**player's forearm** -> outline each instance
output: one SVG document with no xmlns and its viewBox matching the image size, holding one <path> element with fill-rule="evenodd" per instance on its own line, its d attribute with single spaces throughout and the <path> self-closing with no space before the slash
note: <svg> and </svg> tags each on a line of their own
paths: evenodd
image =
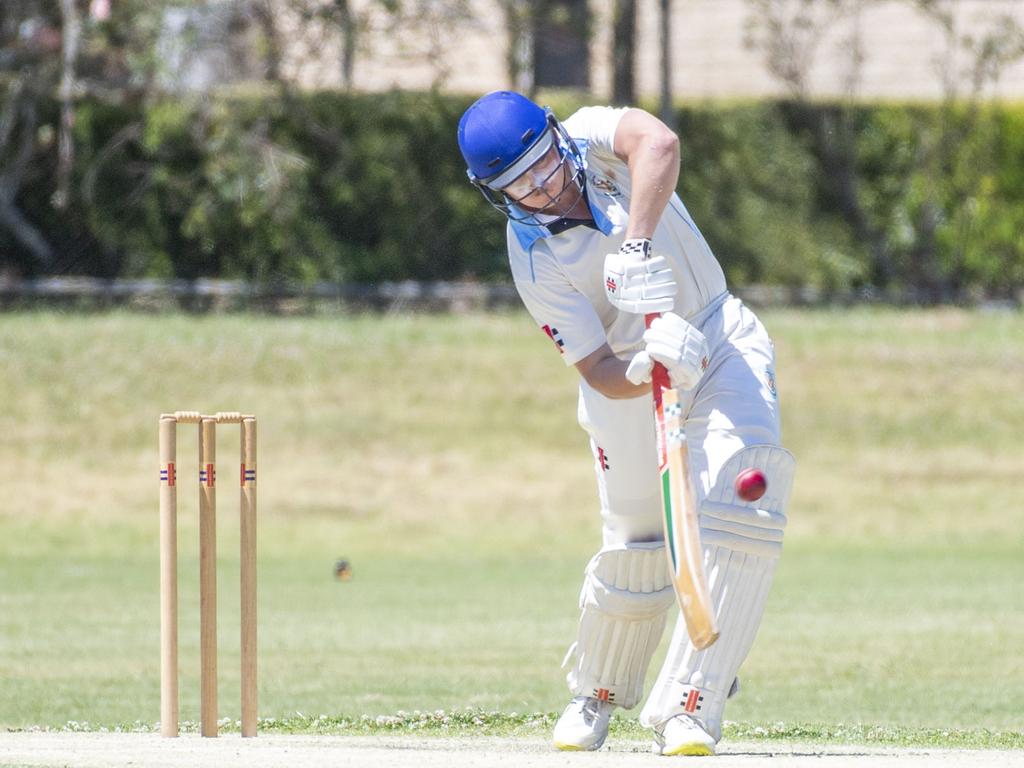
<svg viewBox="0 0 1024 768">
<path fill-rule="evenodd" d="M 626 234 L 626 238 L 651 238 L 658 222 L 678 183 L 680 155 L 678 137 L 666 129 L 641 140 L 629 158 L 629 164 L 632 188 L 629 218 Z"/>
<path fill-rule="evenodd" d="M 590 387 L 606 397 L 614 399 L 633 398 L 649 393 L 650 389 L 649 385 L 635 385 L 628 380 L 625 375 L 628 363 L 616 357 L 608 349 L 608 354 L 599 358 L 579 370 Z"/>
</svg>

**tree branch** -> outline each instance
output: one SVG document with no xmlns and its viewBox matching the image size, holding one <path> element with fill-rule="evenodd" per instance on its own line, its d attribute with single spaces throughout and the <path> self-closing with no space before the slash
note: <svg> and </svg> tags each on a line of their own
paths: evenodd
<svg viewBox="0 0 1024 768">
<path fill-rule="evenodd" d="M 81 35 L 81 26 L 74 0 L 61 0 L 60 4 L 63 21 L 62 45 L 63 49 L 62 63 L 63 67 L 60 87 L 61 115 L 58 146 L 57 187 L 53 199 L 54 206 L 60 210 L 65 210 L 69 202 L 70 183 L 74 162 L 74 144 L 73 131 L 75 116 L 74 96 L 76 79 L 76 65 Z"/>
<path fill-rule="evenodd" d="M 32 155 L 37 121 L 36 107 L 31 97 L 22 98 L 23 89 L 19 89 L 10 99 L 21 101 L 21 139 L 17 154 L 11 163 L 0 175 L 0 225 L 7 229 L 22 246 L 43 266 L 51 266 L 54 257 L 52 249 L 44 237 L 21 213 L 17 208 L 15 200 Z M 14 129 L 4 125 L 8 141 Z M 5 105 L 4 120 L 8 118 L 9 112 Z"/>
</svg>

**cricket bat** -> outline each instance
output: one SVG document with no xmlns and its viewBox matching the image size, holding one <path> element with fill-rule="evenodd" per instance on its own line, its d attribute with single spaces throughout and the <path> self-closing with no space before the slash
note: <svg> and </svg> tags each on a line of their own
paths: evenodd
<svg viewBox="0 0 1024 768">
<path fill-rule="evenodd" d="M 663 508 L 664 534 L 674 590 L 693 645 L 701 651 L 713 644 L 719 637 L 703 562 L 696 498 L 689 472 L 682 410 L 676 390 L 672 387 L 667 370 L 656 362 L 652 372 L 652 382 Z M 647 325 L 659 315 L 651 314 L 646 316 Z"/>
</svg>

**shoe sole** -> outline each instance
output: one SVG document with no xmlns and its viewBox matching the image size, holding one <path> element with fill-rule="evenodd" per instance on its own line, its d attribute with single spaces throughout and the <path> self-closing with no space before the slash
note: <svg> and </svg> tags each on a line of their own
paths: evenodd
<svg viewBox="0 0 1024 768">
<path fill-rule="evenodd" d="M 691 743 L 678 746 L 669 750 L 662 750 L 661 754 L 665 756 L 712 756 L 715 754 L 713 749 L 703 744 L 697 743 Z"/>
<path fill-rule="evenodd" d="M 601 742 L 589 747 L 582 746 L 577 744 L 565 743 L 555 741 L 553 744 L 556 749 L 560 751 L 595 751 L 600 749 L 603 745 L 605 740 L 603 738 Z"/>
</svg>

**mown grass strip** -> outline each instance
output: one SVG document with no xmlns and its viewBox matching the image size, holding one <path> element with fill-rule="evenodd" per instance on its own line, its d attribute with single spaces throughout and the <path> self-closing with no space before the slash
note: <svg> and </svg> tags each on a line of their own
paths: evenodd
<svg viewBox="0 0 1024 768">
<path fill-rule="evenodd" d="M 558 718 L 558 713 L 510 713 L 468 708 L 462 710 L 399 711 L 391 715 L 308 715 L 298 712 L 289 717 L 260 719 L 260 732 L 283 734 L 467 736 L 535 737 L 547 735 Z M 981 729 L 924 728 L 863 724 L 786 723 L 762 724 L 727 722 L 723 730 L 724 739 L 735 741 L 761 741 L 913 747 L 987 749 L 1024 749 L 1024 732 Z M 24 729 L 34 731 L 91 732 L 158 732 L 158 724 L 138 721 L 110 726 L 93 725 L 87 722 L 71 721 L 59 729 L 36 728 Z M 614 717 L 612 721 L 612 735 L 620 739 L 647 740 L 650 732 L 634 718 Z M 224 717 L 220 722 L 221 732 L 230 733 L 239 731 L 239 722 Z M 198 732 L 198 723 L 187 721 L 181 723 L 182 733 Z"/>
<path fill-rule="evenodd" d="M 810 743 L 825 743 L 953 748 L 990 749 L 1024 749 L 1024 732 L 980 729 L 926 728 L 863 724 L 776 723 L 769 725 L 759 725 L 747 723 L 728 723 L 724 730 L 725 738 L 736 740 L 765 740 Z"/>
</svg>

